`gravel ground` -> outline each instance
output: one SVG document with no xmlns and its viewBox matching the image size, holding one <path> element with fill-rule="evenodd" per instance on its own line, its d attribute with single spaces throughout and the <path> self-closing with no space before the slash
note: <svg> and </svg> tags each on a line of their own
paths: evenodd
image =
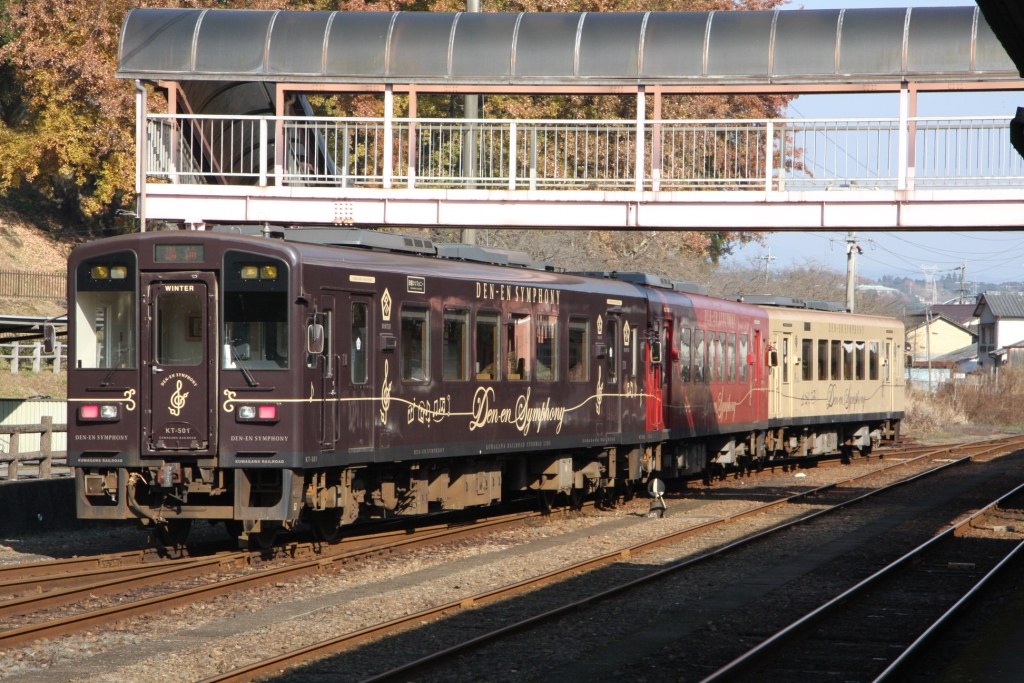
<svg viewBox="0 0 1024 683">
<path fill-rule="evenodd" d="M 670 500 L 670 514 L 663 520 L 646 519 L 647 500 L 635 500 L 614 510 L 582 515 L 550 517 L 521 527 L 414 551 L 397 557 L 367 560 L 344 568 L 240 592 L 162 614 L 136 619 L 101 631 L 64 637 L 0 654 L 0 677 L 29 681 L 150 681 L 196 680 L 235 666 L 408 613 L 541 573 L 593 555 L 751 507 L 784 492 L 797 492 L 894 463 L 894 458 L 856 462 L 852 465 L 772 473 L 679 491 Z M 701 533 L 634 558 L 502 603 L 502 610 L 483 607 L 414 631 L 421 647 L 444 639 L 433 631 L 494 612 L 501 621 L 529 612 L 537 602 L 551 604 L 570 594 L 647 570 L 652 566 L 689 556 L 747 533 L 816 509 L 817 500 L 750 517 L 726 528 Z M 409 636 L 398 636 L 343 656 L 355 659 L 329 669 L 349 672 L 336 680 L 359 680 L 361 671 L 380 670 L 382 661 L 395 662 L 409 659 Z M 759 561 L 720 573 L 726 562 L 716 561 L 697 571 L 708 573 L 707 582 L 688 580 L 676 583 L 698 594 L 675 597 L 665 605 L 684 604 L 746 577 L 757 577 Z M 146 533 L 120 527 L 70 534 L 82 555 L 86 548 L 125 549 L 142 545 Z M 37 557 L 72 540 L 25 538 L 8 542 L 15 550 L 0 553 L 0 561 L 13 561 L 15 552 Z M 872 487 L 924 468 L 913 464 L 870 480 Z M 842 512 L 850 529 L 867 523 L 863 515 Z M 844 531 L 839 521 L 813 545 Z M 200 534 L 219 535 L 223 527 L 197 528 Z M 530 680 L 526 666 L 509 680 Z M 373 665 L 361 660 L 365 653 L 376 652 Z M 389 659 L 379 659 L 381 646 Z M 605 632 L 603 620 L 595 632 Z M 98 598 L 109 603 L 118 598 Z"/>
</svg>

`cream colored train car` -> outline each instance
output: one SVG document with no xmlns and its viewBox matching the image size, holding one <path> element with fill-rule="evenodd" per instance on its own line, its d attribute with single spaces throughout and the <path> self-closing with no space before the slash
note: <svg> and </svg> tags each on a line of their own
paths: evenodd
<svg viewBox="0 0 1024 683">
<path fill-rule="evenodd" d="M 831 452 L 836 450 L 868 452 L 880 438 L 898 438 L 899 423 L 904 414 L 904 325 L 899 319 L 846 313 L 837 304 L 772 297 L 745 297 L 745 302 L 759 304 L 767 313 L 769 324 L 767 357 L 769 368 L 768 394 L 769 430 L 766 441 L 767 450 L 778 454 L 801 455 Z"/>
</svg>

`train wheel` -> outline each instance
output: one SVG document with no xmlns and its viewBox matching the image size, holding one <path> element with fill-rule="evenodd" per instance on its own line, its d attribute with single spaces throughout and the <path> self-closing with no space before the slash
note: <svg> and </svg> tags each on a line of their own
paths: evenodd
<svg viewBox="0 0 1024 683">
<path fill-rule="evenodd" d="M 192 519 L 174 519 L 161 524 L 157 525 L 156 530 L 158 540 L 163 545 L 168 547 L 172 546 L 185 545 L 192 526 Z"/>
<path fill-rule="evenodd" d="M 310 515 L 310 525 L 316 539 L 322 542 L 332 542 L 338 539 L 341 534 L 340 516 L 336 510 L 327 510 L 325 511 L 313 511 Z"/>
<path fill-rule="evenodd" d="M 250 532 L 248 536 L 251 547 L 256 549 L 265 550 L 269 549 L 273 546 L 281 527 L 264 522 L 259 532 Z"/>
<path fill-rule="evenodd" d="M 538 496 L 538 503 L 540 511 L 545 515 L 549 515 L 551 512 L 555 497 L 556 492 L 554 491 L 538 490 L 537 494 Z"/>
<path fill-rule="evenodd" d="M 571 509 L 578 511 L 582 509 L 584 501 L 585 501 L 588 491 L 586 486 L 582 488 L 571 488 L 569 495 Z"/>
</svg>

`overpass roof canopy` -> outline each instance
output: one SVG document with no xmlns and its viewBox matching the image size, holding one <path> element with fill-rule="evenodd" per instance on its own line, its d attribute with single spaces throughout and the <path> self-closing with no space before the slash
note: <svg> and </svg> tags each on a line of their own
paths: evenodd
<svg viewBox="0 0 1024 683">
<path fill-rule="evenodd" d="M 994 81 L 1020 78 L 1017 69 L 976 6 L 966 7 L 775 11 L 760 12 L 528 13 L 327 12 L 134 8 L 127 14 L 122 29 L 117 74 L 120 78 L 331 83 L 574 85 L 656 84 L 701 85 L 816 83 L 884 83 L 905 81 Z"/>
</svg>

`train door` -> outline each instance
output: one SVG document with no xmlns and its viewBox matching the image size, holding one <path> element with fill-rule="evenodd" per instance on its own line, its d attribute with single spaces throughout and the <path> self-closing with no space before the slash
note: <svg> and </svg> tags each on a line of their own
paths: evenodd
<svg viewBox="0 0 1024 683">
<path fill-rule="evenodd" d="M 752 403 L 755 411 L 755 419 L 762 419 L 763 414 L 763 371 L 764 353 L 762 341 L 762 335 L 760 330 L 754 330 L 753 341 L 752 354 L 748 353 L 748 357 L 739 359 L 744 363 L 750 364 L 749 358 L 753 357 L 754 361 L 750 368 L 752 375 L 750 379 L 753 395 L 753 399 Z"/>
<path fill-rule="evenodd" d="M 334 295 L 327 294 L 320 297 L 320 302 L 324 339 L 323 352 L 320 359 L 320 397 L 320 420 L 318 436 L 322 450 L 331 451 L 335 449 L 340 436 L 340 422 L 338 414 L 340 410 L 338 379 L 339 370 L 338 355 L 338 339 L 336 301 Z"/>
<path fill-rule="evenodd" d="M 603 392 L 608 395 L 603 398 L 604 405 L 602 412 L 606 411 L 605 426 L 606 433 L 621 433 L 621 386 L 624 382 L 623 373 L 621 333 L 621 324 L 618 316 L 609 314 L 605 323 L 603 332 L 606 350 L 605 366 L 602 371 L 604 375 L 604 385 Z"/>
<path fill-rule="evenodd" d="M 374 447 L 374 427 L 377 404 L 374 398 L 375 382 L 373 357 L 369 342 L 370 318 L 374 309 L 372 295 L 351 293 L 339 298 L 335 335 L 338 351 L 335 361 L 338 365 L 337 384 L 340 393 L 339 408 L 337 412 L 338 421 L 349 451 L 370 450 Z"/>
<path fill-rule="evenodd" d="M 660 334 L 646 345 L 645 355 L 646 367 L 645 390 L 647 394 L 646 401 L 646 427 L 647 431 L 664 429 L 664 407 L 668 393 L 668 377 L 669 373 L 664 371 L 665 356 L 669 354 L 672 347 L 670 335 L 671 323 L 667 321 L 660 323 L 655 320 L 654 329 L 657 333 L 660 324 Z M 660 346 L 655 346 L 655 341 L 660 342 Z"/>
<path fill-rule="evenodd" d="M 883 405 L 886 406 L 889 412 L 894 411 L 893 371 L 893 352 L 894 346 L 892 337 L 887 337 L 884 342 L 884 348 L 883 388 Z"/>
<path fill-rule="evenodd" d="M 212 273 L 184 273 L 142 275 L 142 287 L 146 295 L 141 334 L 144 357 L 148 359 L 149 371 L 143 373 L 143 402 L 147 413 L 144 426 L 148 431 L 143 440 L 143 451 L 148 454 L 165 454 L 169 451 L 207 453 L 216 451 L 215 406 L 216 384 L 216 281 Z"/>
<path fill-rule="evenodd" d="M 793 415 L 792 404 L 794 392 L 792 388 L 794 369 L 791 365 L 793 349 L 793 335 L 785 331 L 781 336 L 779 350 L 779 373 L 781 385 L 780 387 L 779 402 L 780 416 L 789 417 Z"/>
</svg>

